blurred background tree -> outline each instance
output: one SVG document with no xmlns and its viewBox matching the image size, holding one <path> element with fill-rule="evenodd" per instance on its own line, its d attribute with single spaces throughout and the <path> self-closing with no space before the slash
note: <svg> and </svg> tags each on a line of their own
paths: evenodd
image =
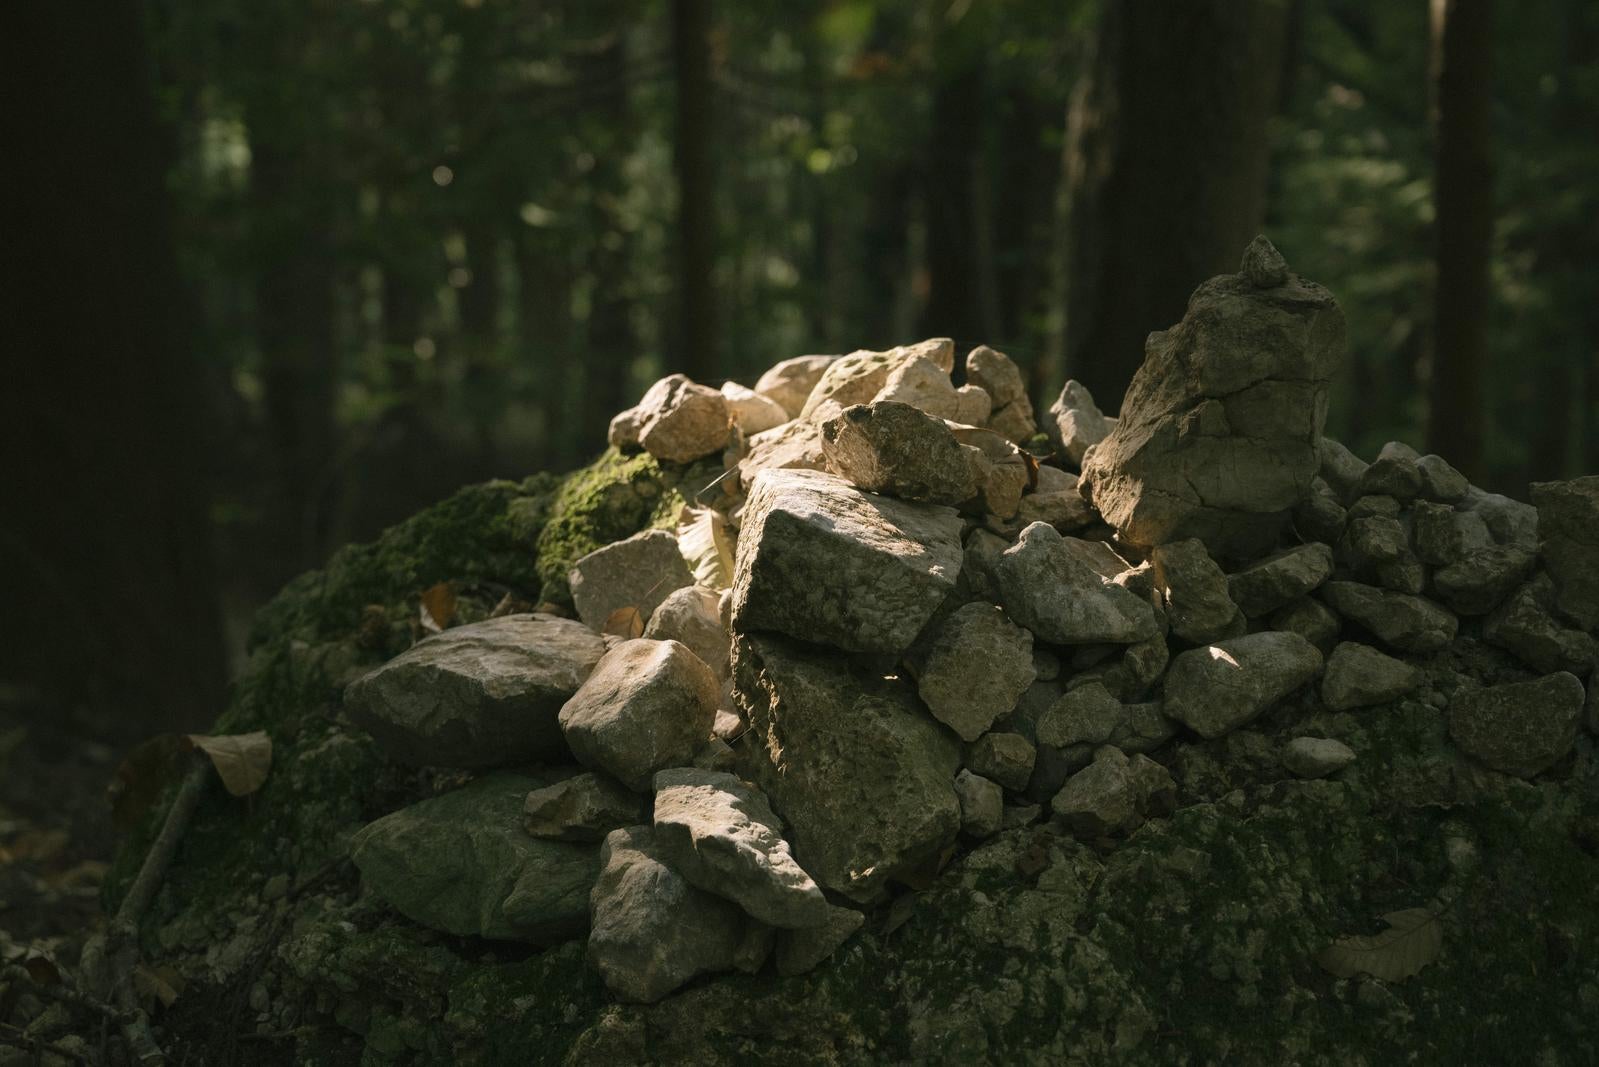
<svg viewBox="0 0 1599 1067">
<path fill-rule="evenodd" d="M 7 96 L 37 102 L 41 145 L 7 210 L 33 220 L 7 258 L 61 267 L 21 330 L 32 386 L 13 390 L 7 451 L 50 455 L 0 524 L 7 551 L 49 573 L 79 573 L 96 546 L 61 536 L 113 508 L 129 543 L 152 543 L 191 513 L 183 550 L 145 567 L 191 606 L 149 598 L 139 625 L 193 631 L 220 602 L 236 647 L 248 610 L 288 577 L 470 480 L 573 467 L 601 449 L 607 419 L 667 370 L 746 381 L 784 356 L 887 346 L 939 333 L 1004 349 L 1027 369 L 1040 408 L 1072 374 L 1113 410 L 1149 331 L 1175 322 L 1193 285 L 1235 264 L 1249 235 L 1267 231 L 1297 269 L 1334 290 L 1350 318 L 1350 356 L 1329 429 L 1368 458 L 1388 438 L 1449 448 L 1488 487 L 1523 494 L 1528 481 L 1599 469 L 1599 8 L 1580 0 L 1515 7 L 1475 0 L 937 0 L 799 0 L 776 6 L 693 0 L 209 0 L 123 0 L 100 22 L 42 0 L 21 4 L 49 33 L 3 35 L 19 52 L 44 39 L 77 52 L 63 73 Z M 108 454 L 143 441 L 134 414 L 159 412 L 161 485 L 126 506 L 109 492 L 77 514 L 52 507 L 50 486 L 139 492 Z M 101 473 L 79 478 L 51 437 L 73 426 Z M 149 671 L 186 656 L 211 678 L 216 653 L 178 641 L 152 653 Z M 19 625 L 5 637 L 20 661 L 40 642 Z M 94 249 L 71 245 L 69 222 L 100 237 Z M 78 604 L 89 593 L 67 581 L 51 595 Z M 101 415 L 84 398 L 98 388 L 117 398 Z"/>
</svg>

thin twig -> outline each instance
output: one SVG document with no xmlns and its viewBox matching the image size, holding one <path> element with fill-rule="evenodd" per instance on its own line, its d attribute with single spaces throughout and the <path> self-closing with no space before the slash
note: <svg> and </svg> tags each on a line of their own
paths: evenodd
<svg viewBox="0 0 1599 1067">
<path fill-rule="evenodd" d="M 49 1053 L 88 1067 L 94 1067 L 93 1062 L 88 1058 L 73 1050 L 45 1043 L 42 1038 L 26 1034 L 25 1030 L 8 1023 L 0 1022 L 0 1044 L 20 1049 L 32 1053 L 37 1057 L 44 1053 Z"/>
</svg>

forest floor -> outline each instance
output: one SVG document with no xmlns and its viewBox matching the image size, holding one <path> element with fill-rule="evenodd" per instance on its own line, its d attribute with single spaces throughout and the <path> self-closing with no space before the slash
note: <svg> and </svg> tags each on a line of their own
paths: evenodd
<svg viewBox="0 0 1599 1067">
<path fill-rule="evenodd" d="M 0 960 L 9 959 L 27 949 L 42 951 L 63 965 L 75 966 L 84 940 L 103 923 L 98 894 L 115 844 L 107 788 L 116 770 L 120 753 L 133 739 L 110 718 L 56 705 L 17 687 L 0 684 Z"/>
</svg>

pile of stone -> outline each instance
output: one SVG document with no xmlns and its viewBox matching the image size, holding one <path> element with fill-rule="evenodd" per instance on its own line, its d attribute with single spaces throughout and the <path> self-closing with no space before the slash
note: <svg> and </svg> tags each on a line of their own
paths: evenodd
<svg viewBox="0 0 1599 1067">
<path fill-rule="evenodd" d="M 733 543 L 731 572 L 704 565 L 702 543 L 652 528 L 578 559 L 570 572 L 571 606 L 459 626 L 427 639 L 350 686 L 345 707 L 396 761 L 485 772 L 464 787 L 382 817 L 357 834 L 352 852 L 368 890 L 414 921 L 454 934 L 549 944 L 586 935 L 589 963 L 620 998 L 651 1002 L 710 971 L 803 973 L 829 957 L 900 890 L 924 883 L 962 851 L 1006 828 L 1042 822 L 1105 849 L 1178 803 L 1164 751 L 1172 740 L 1218 741 L 1293 699 L 1352 713 L 1424 690 L 1431 661 L 1468 636 L 1513 656 L 1518 680 L 1428 695 L 1458 749 L 1491 772 L 1531 779 L 1567 758 L 1583 719 L 1599 733 L 1599 714 L 1583 683 L 1594 667 L 1599 616 L 1599 477 L 1535 486 L 1532 506 L 1476 489 L 1445 461 L 1392 442 L 1368 465 L 1322 433 L 1329 386 L 1343 356 L 1343 316 L 1328 291 L 1294 274 L 1263 237 L 1247 250 L 1241 272 L 1203 283 L 1178 325 L 1154 335 L 1116 419 L 1104 416 L 1082 385 L 1070 381 L 1040 428 L 1016 364 L 991 347 L 968 352 L 957 385 L 952 341 L 782 361 L 749 388 L 664 378 L 610 425 L 611 445 L 680 465 L 720 456 L 727 472 L 709 506 Z M 1284 774 L 1309 779 L 1344 773 L 1362 754 L 1334 738 L 1298 735 L 1273 754 Z"/>
</svg>

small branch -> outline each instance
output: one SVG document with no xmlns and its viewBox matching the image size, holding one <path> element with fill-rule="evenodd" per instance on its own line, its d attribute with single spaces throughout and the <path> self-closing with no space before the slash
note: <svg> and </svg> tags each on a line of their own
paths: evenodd
<svg viewBox="0 0 1599 1067">
<path fill-rule="evenodd" d="M 46 1043 L 42 1038 L 29 1035 L 22 1029 L 11 1024 L 0 1022 L 0 1045 L 16 1048 L 32 1053 L 38 1063 L 38 1058 L 47 1053 L 90 1067 L 94 1067 L 93 1062 L 78 1052 Z"/>
<path fill-rule="evenodd" d="M 117 1009 L 106 1003 L 64 985 L 47 985 L 36 982 L 21 965 L 10 965 L 0 970 L 0 981 L 19 983 L 41 997 L 57 1001 L 118 1023 L 122 1022 L 122 1014 Z"/>
</svg>

